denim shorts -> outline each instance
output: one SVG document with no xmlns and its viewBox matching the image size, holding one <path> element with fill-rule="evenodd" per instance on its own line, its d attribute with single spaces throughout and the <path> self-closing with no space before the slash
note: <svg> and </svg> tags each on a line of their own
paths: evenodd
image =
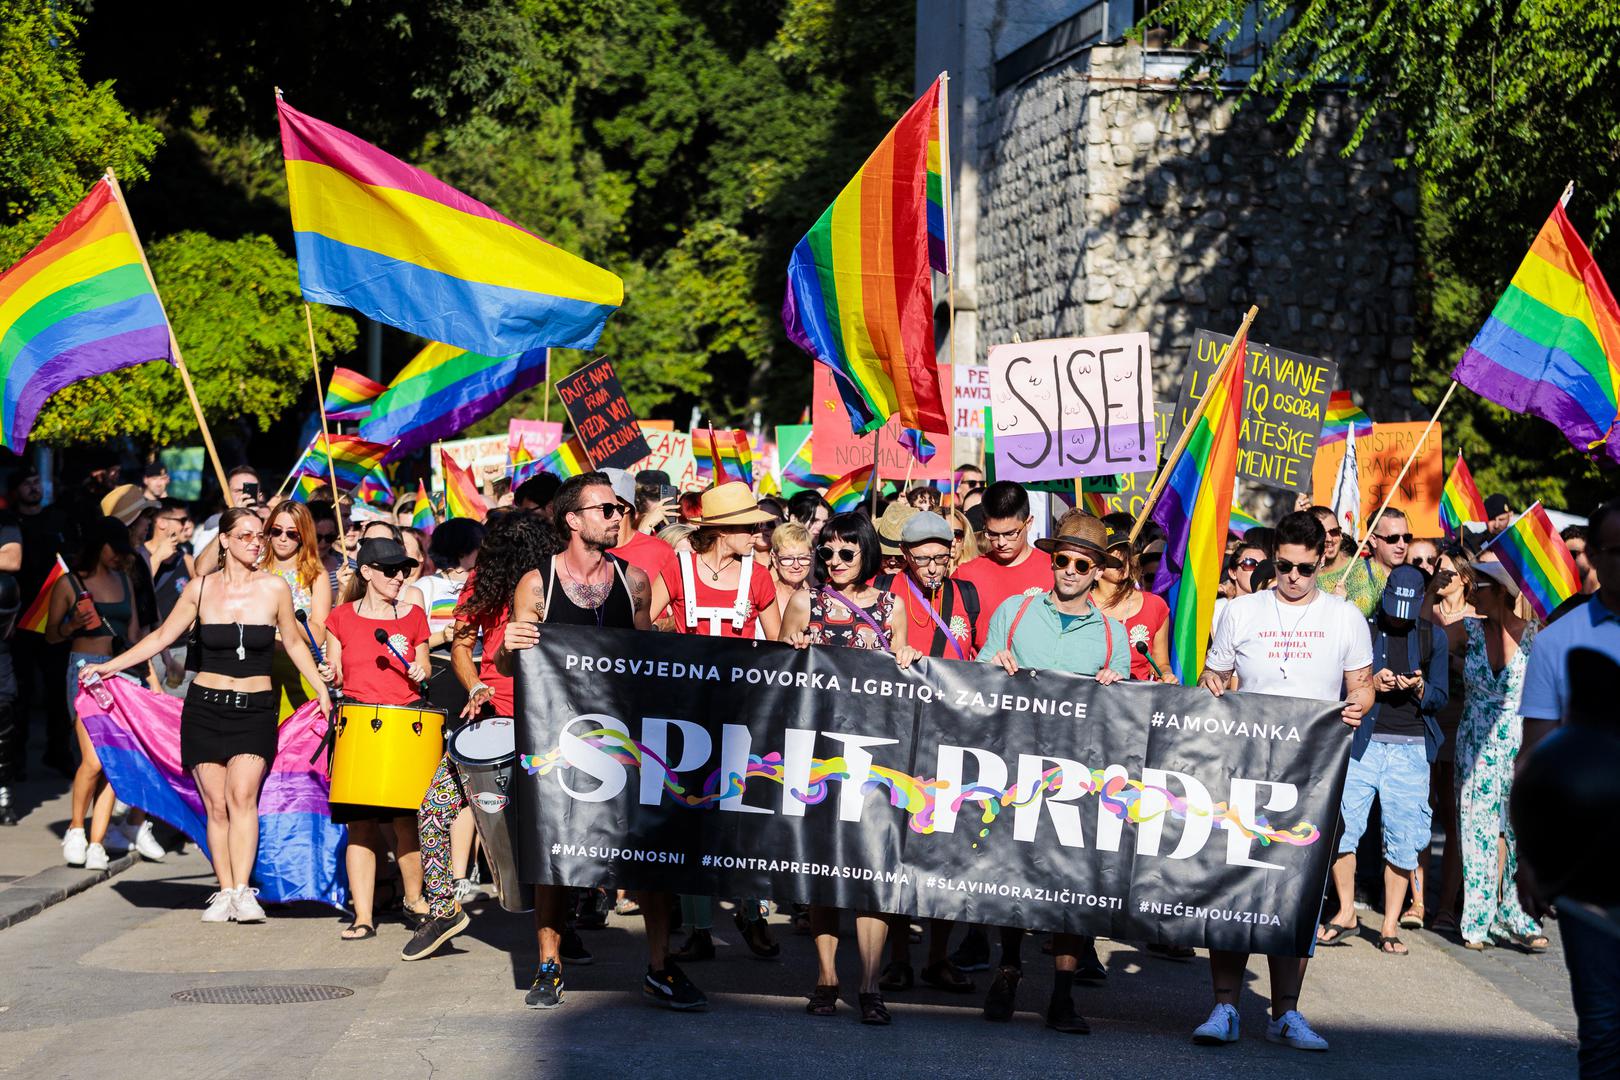
<svg viewBox="0 0 1620 1080">
<path fill-rule="evenodd" d="M 1342 798 L 1343 832 L 1337 850 L 1341 854 L 1355 851 L 1366 829 L 1373 796 L 1378 795 L 1383 826 L 1383 850 L 1386 861 L 1399 869 L 1412 870 L 1418 865 L 1419 853 L 1427 850 L 1431 842 L 1431 810 L 1428 799 L 1430 770 L 1424 742 L 1394 743 L 1370 741 L 1361 759 L 1350 760 Z"/>
</svg>

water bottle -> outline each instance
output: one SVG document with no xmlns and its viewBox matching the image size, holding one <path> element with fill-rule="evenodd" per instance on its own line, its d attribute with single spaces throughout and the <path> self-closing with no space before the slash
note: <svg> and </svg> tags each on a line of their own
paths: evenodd
<svg viewBox="0 0 1620 1080">
<path fill-rule="evenodd" d="M 86 679 L 82 679 L 81 685 L 88 691 L 99 707 L 110 710 L 114 705 L 114 699 L 109 689 L 99 675 L 93 675 Z M 81 660 L 78 666 L 82 670 L 85 665 Z"/>
</svg>

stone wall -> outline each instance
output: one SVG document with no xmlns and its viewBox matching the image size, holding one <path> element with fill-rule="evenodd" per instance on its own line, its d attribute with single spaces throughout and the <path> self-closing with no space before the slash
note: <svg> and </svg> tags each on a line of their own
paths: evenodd
<svg viewBox="0 0 1620 1080">
<path fill-rule="evenodd" d="M 1268 123 L 1259 107 L 1233 111 L 1234 94 L 1177 96 L 1165 81 L 1144 78 L 1141 51 L 1124 46 L 1095 48 L 996 95 L 979 124 L 978 306 L 980 351 L 1011 339 L 1147 330 L 1154 339 L 1157 393 L 1162 400 L 1176 396 L 1193 331 L 1200 326 L 1230 334 L 1251 302 L 1261 307 L 1253 338 L 1338 362 L 1341 380 L 1378 419 L 1405 419 L 1417 409 L 1411 391 L 1415 190 L 1409 173 L 1397 170 L 1384 146 L 1369 142 L 1348 159 L 1339 155 L 1355 117 L 1338 100 L 1319 101 L 1318 133 L 1296 157 L 1287 156 L 1292 128 Z"/>
</svg>

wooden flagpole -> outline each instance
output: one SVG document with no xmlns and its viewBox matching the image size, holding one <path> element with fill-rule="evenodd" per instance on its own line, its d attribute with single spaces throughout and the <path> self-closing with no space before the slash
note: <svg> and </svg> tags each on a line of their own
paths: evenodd
<svg viewBox="0 0 1620 1080">
<path fill-rule="evenodd" d="M 1387 490 L 1384 498 L 1374 515 L 1366 521 L 1365 528 L 1359 523 L 1355 544 L 1351 557 L 1361 562 L 1360 552 L 1363 545 L 1376 528 L 1378 522 L 1388 508 L 1401 483 L 1416 459 L 1459 383 L 1453 379 L 1396 478 Z"/>
<path fill-rule="evenodd" d="M 552 373 L 550 351 L 548 347 L 546 354 L 543 399 L 543 420 L 549 423 L 549 411 L 552 381 Z"/>
<path fill-rule="evenodd" d="M 339 535 L 338 539 L 341 550 L 347 553 L 344 519 L 340 502 L 340 489 L 336 481 L 335 468 L 326 412 L 324 405 L 324 394 L 321 384 L 318 358 L 313 330 L 312 309 L 306 300 L 304 307 L 316 394 L 321 422 L 322 435 L 328 461 L 328 472 L 333 494 L 335 514 Z"/>
<path fill-rule="evenodd" d="M 1209 395 L 1206 387 L 1206 393 L 1201 396 L 1183 429 L 1172 451 L 1160 469 L 1142 509 L 1133 525 L 1129 538 L 1133 545 L 1149 517 L 1190 437 L 1205 411 Z M 1250 306 L 1232 343 L 1247 339 L 1246 335 L 1259 310 L 1257 306 Z M 1237 350 L 1229 345 L 1225 355 L 1208 385 L 1212 385 L 1223 378 L 1229 364 L 1233 362 Z M 1238 358 L 1246 363 L 1246 358 Z"/>
<path fill-rule="evenodd" d="M 952 459 L 947 461 L 947 499 L 954 495 L 956 470 L 954 456 L 954 424 L 956 415 L 955 380 L 957 362 L 957 338 L 955 328 L 956 309 L 954 284 L 956 267 L 952 246 L 954 235 L 954 199 L 952 195 L 953 174 L 950 162 L 949 135 L 950 118 L 948 93 L 949 71 L 942 71 L 941 76 L 939 135 L 941 152 L 941 175 L 945 233 L 948 328 L 952 381 L 950 392 L 951 407 L 947 422 L 951 427 L 953 450 Z"/>
<path fill-rule="evenodd" d="M 228 481 L 178 343 L 151 270 L 148 260 L 114 170 L 108 167 L 105 174 L 121 213 L 122 218 L 140 257 L 144 272 L 162 311 L 169 334 L 171 353 L 199 427 L 206 449 L 219 481 L 226 506 L 233 506 Z"/>
</svg>

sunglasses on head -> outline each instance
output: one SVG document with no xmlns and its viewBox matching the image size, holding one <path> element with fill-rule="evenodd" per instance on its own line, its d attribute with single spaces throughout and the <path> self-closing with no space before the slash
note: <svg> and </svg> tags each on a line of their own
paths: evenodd
<svg viewBox="0 0 1620 1080">
<path fill-rule="evenodd" d="M 1066 570 L 1073 566 L 1076 572 L 1083 575 L 1089 573 L 1094 569 L 1096 563 L 1082 556 L 1059 553 L 1052 555 L 1051 564 L 1055 570 Z"/>
<path fill-rule="evenodd" d="M 1411 543 L 1414 538 L 1413 533 L 1373 534 L 1374 538 L 1387 543 L 1396 543 L 1407 544 Z"/>
<path fill-rule="evenodd" d="M 859 558 L 860 553 L 858 548 L 852 547 L 835 548 L 829 545 L 823 545 L 816 550 L 817 557 L 823 562 L 829 563 L 838 562 L 852 564 Z"/>
<path fill-rule="evenodd" d="M 1292 562 L 1279 558 L 1274 561 L 1276 572 L 1279 577 L 1297 571 L 1301 577 L 1312 577 L 1318 568 L 1316 562 Z"/>
</svg>

